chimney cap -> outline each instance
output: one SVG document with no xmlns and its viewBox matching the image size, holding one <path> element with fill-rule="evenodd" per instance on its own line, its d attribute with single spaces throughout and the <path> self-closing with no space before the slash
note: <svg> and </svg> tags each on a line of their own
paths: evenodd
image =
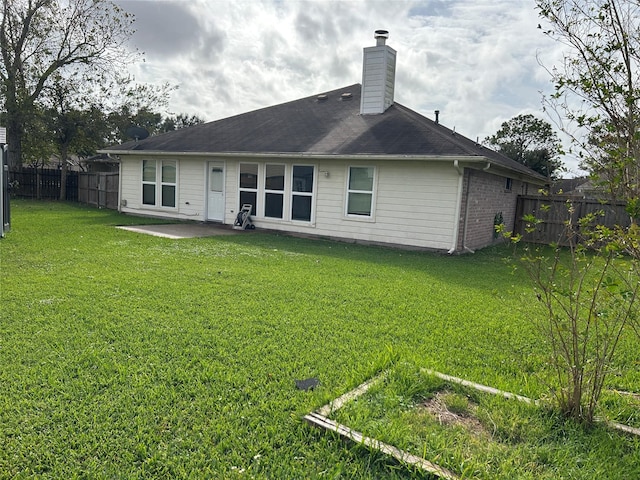
<svg viewBox="0 0 640 480">
<path fill-rule="evenodd" d="M 383 29 L 378 29 L 380 30 L 375 30 L 374 35 L 374 37 L 377 41 L 377 45 L 385 45 L 386 40 L 389 36 L 389 32 L 388 31 Z"/>
</svg>

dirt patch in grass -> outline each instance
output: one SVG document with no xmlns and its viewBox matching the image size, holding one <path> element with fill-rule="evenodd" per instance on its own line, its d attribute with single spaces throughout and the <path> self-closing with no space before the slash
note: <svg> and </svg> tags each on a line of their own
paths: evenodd
<svg viewBox="0 0 640 480">
<path fill-rule="evenodd" d="M 488 434 L 487 430 L 483 424 L 476 418 L 475 413 L 477 409 L 477 405 L 468 399 L 466 406 L 461 406 L 459 398 L 449 391 L 444 390 L 438 392 L 430 399 L 419 405 L 425 413 L 436 419 L 440 425 L 447 426 L 460 426 L 472 433 L 478 436 Z M 455 406 L 451 404 L 455 398 Z"/>
</svg>

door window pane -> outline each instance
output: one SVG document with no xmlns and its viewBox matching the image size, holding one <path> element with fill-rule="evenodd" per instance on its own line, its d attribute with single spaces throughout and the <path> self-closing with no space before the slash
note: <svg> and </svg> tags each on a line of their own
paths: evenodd
<svg viewBox="0 0 640 480">
<path fill-rule="evenodd" d="M 224 184 L 223 181 L 223 169 L 220 167 L 212 167 L 210 173 L 210 191 L 215 192 L 222 192 Z"/>
</svg>

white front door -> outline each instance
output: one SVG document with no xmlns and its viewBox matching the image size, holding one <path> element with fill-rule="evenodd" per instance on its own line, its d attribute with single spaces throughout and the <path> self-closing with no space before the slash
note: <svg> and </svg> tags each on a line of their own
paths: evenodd
<svg viewBox="0 0 640 480">
<path fill-rule="evenodd" d="M 224 220 L 225 201 L 224 196 L 224 164 L 219 162 L 208 162 L 208 189 L 207 198 L 208 196 L 207 220 L 220 221 Z"/>
</svg>

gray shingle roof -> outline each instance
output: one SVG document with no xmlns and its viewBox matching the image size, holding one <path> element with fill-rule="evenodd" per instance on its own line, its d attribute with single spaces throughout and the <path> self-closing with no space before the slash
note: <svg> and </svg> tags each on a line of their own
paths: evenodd
<svg viewBox="0 0 640 480">
<path fill-rule="evenodd" d="M 360 115 L 361 84 L 355 84 L 325 93 L 325 100 L 316 95 L 285 103 L 147 138 L 137 142 L 133 141 L 109 147 L 103 151 L 115 153 L 164 152 L 279 154 L 364 155 L 423 156 L 427 157 L 442 156 L 487 158 L 499 166 L 540 179 L 544 178 L 528 168 L 469 139 L 397 103 L 382 114 L 376 115 Z M 350 98 L 345 98 L 344 93 L 351 93 Z"/>
</svg>

